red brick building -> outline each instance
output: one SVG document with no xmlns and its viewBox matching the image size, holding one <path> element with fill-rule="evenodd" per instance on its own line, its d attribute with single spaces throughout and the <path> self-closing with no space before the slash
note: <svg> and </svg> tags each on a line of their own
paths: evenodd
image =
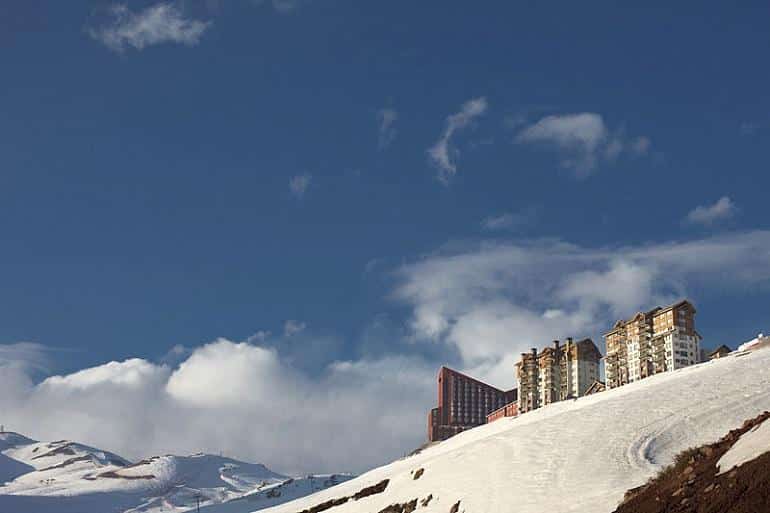
<svg viewBox="0 0 770 513">
<path fill-rule="evenodd" d="M 517 400 L 517 389 L 503 391 L 470 377 L 443 366 L 438 373 L 438 407 L 432 409 L 428 416 L 428 441 L 435 441 L 444 440 L 460 432 L 487 423 L 487 415 Z"/>
<path fill-rule="evenodd" d="M 487 423 L 490 423 L 505 417 L 516 417 L 518 414 L 518 402 L 514 401 L 494 411 L 487 415 Z"/>
</svg>

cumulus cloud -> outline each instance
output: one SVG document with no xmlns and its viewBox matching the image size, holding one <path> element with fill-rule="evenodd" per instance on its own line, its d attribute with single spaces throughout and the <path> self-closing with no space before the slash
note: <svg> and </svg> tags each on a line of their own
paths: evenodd
<svg viewBox="0 0 770 513">
<path fill-rule="evenodd" d="M 65 376 L 51 376 L 41 383 L 41 387 L 50 387 L 64 389 L 85 389 L 108 385 L 133 388 L 139 387 L 152 380 L 159 381 L 167 378 L 168 370 L 165 366 L 157 366 L 138 358 L 133 358 L 120 362 L 113 361 L 100 366 L 82 370 Z"/>
<path fill-rule="evenodd" d="M 394 110 L 390 108 L 383 108 L 378 111 L 377 116 L 379 127 L 379 131 L 378 146 L 380 150 L 386 149 L 393 141 L 396 135 L 394 124 L 398 118 L 398 113 Z"/>
<path fill-rule="evenodd" d="M 102 26 L 88 29 L 89 35 L 116 52 L 122 52 L 128 48 L 141 50 L 149 46 L 165 43 L 175 43 L 190 46 L 196 45 L 211 23 L 187 18 L 176 4 L 162 2 L 134 13 L 124 4 L 113 5 L 109 10 L 109 20 Z"/>
<path fill-rule="evenodd" d="M 285 472 L 360 471 L 376 464 L 383 463 L 423 442 L 425 409 L 433 400 L 433 366 L 418 357 L 385 356 L 376 360 L 335 361 L 324 367 L 318 376 L 310 376 L 286 361 L 276 349 L 248 343 L 219 339 L 197 348 L 174 369 L 142 359 L 112 362 L 64 376 L 53 376 L 36 385 L 19 366 L 12 375 L 0 364 L 0 410 L 5 424 L 10 428 L 41 439 L 74 439 L 136 458 L 165 453 L 220 452 L 251 461 L 260 461 Z"/>
<path fill-rule="evenodd" d="M 452 144 L 452 138 L 456 132 L 466 127 L 476 119 L 484 114 L 488 107 L 487 101 L 485 97 L 479 97 L 468 101 L 462 105 L 460 111 L 449 116 L 446 121 L 446 125 L 443 134 L 439 139 L 428 151 L 428 155 L 431 162 L 439 169 L 438 179 L 446 185 L 449 181 L 457 172 L 457 168 L 454 159 L 459 152 Z"/>
<path fill-rule="evenodd" d="M 685 218 L 685 222 L 691 224 L 697 224 L 705 226 L 710 226 L 718 222 L 732 218 L 737 213 L 737 209 L 731 198 L 724 196 L 711 205 L 698 206 L 689 212 Z"/>
<path fill-rule="evenodd" d="M 289 183 L 289 189 L 292 195 L 299 199 L 303 198 L 306 192 L 312 181 L 312 176 L 308 173 L 306 173 L 301 175 L 297 175 L 290 178 Z"/>
<path fill-rule="evenodd" d="M 578 176 L 586 176 L 595 170 L 601 161 L 612 162 L 625 151 L 638 156 L 648 154 L 651 144 L 650 138 L 643 136 L 628 139 L 624 137 L 622 131 L 610 132 L 602 116 L 596 113 L 579 113 L 577 114 L 549 115 L 522 129 L 515 138 L 515 142 L 522 144 L 534 144 L 556 149 L 562 156 L 561 163 L 562 167 L 574 170 Z"/>
</svg>

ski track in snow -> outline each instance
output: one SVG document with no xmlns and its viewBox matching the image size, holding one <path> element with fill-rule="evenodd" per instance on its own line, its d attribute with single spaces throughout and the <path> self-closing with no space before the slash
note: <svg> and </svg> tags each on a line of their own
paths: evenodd
<svg viewBox="0 0 770 513">
<path fill-rule="evenodd" d="M 429 505 L 418 511 L 446 513 L 456 501 L 461 500 L 460 513 L 540 513 L 546 511 L 565 513 L 599 513 L 613 511 L 628 489 L 641 485 L 667 465 L 683 450 L 715 441 L 750 418 L 770 409 L 770 350 L 760 350 L 747 354 L 739 354 L 653 377 L 595 395 L 554 404 L 515 418 L 505 418 L 463 433 L 412 456 L 373 470 L 353 480 L 310 496 L 263 511 L 271 513 L 295 513 L 330 499 L 348 496 L 387 477 L 391 481 L 383 493 L 333 507 L 327 513 L 373 513 L 393 504 L 434 495 Z M 411 471 L 424 468 L 424 475 L 413 481 Z"/>
</svg>

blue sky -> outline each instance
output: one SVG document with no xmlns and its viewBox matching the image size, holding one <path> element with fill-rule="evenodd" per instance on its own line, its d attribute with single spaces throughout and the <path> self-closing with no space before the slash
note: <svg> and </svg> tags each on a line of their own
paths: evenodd
<svg viewBox="0 0 770 513">
<path fill-rule="evenodd" d="M 447 362 L 504 386 L 513 385 L 511 361 L 520 350 L 566 336 L 598 336 L 612 319 L 685 295 L 699 307 L 698 326 L 707 347 L 744 340 L 767 327 L 770 216 L 767 209 L 770 91 L 768 5 L 758 1 L 731 7 L 722 2 L 650 2 L 636 8 L 614 2 L 369 2 L 310 0 L 137 2 L 4 2 L 0 9 L 0 232 L 3 242 L 0 306 L 0 356 L 37 382 L 48 374 L 66 375 L 133 358 L 169 372 L 217 354 L 216 348 L 262 349 L 299 374 L 287 387 L 316 387 L 341 396 L 348 392 L 334 373 L 366 367 L 366 372 L 412 371 L 405 383 L 428 383 L 410 409 L 408 425 L 386 446 L 351 461 L 324 454 L 314 468 L 347 464 L 357 470 L 409 449 L 423 437 L 423 410 L 431 405 L 433 369 Z M 39 435 L 81 436 L 103 444 L 120 445 L 106 433 L 78 424 L 61 411 Z M 192 437 L 171 450 L 216 449 L 222 440 Z M 279 468 L 302 468 L 300 452 L 289 459 L 284 448 L 268 455 Z M 382 394 L 401 397 L 396 378 L 382 380 Z M 243 418 L 273 433 L 276 424 L 244 414 Z M 247 457 L 262 458 L 268 446 L 248 446 Z M 22 427 L 40 425 L 19 412 L 13 419 Z M 171 442 L 160 433 L 152 449 L 164 450 Z M 26 382 L 24 394 L 40 394 Z"/>
</svg>

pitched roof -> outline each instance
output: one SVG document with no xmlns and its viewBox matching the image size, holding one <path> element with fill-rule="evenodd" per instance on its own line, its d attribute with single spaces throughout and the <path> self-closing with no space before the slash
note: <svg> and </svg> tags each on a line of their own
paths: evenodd
<svg viewBox="0 0 770 513">
<path fill-rule="evenodd" d="M 709 357 L 719 353 L 729 352 L 733 351 L 727 346 L 723 344 L 716 348 L 716 349 L 709 353 Z"/>
</svg>

